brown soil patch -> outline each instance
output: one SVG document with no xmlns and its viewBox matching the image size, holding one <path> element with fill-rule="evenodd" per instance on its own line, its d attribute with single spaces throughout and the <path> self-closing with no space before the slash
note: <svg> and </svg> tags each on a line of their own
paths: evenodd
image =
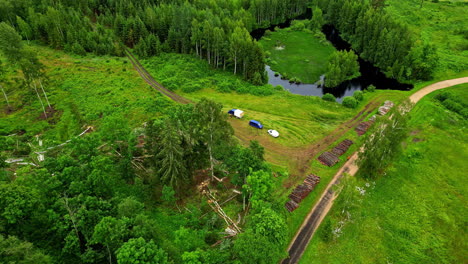
<svg viewBox="0 0 468 264">
<path fill-rule="evenodd" d="M 59 111 L 57 110 L 52 106 L 48 107 L 46 107 L 45 112 L 46 113 L 42 112 L 38 118 L 38 119 L 43 120 L 48 120 L 48 122 L 52 124 L 56 123 L 56 121 L 54 117 L 58 115 L 59 113 Z"/>
<path fill-rule="evenodd" d="M 418 130 L 413 130 L 415 131 L 411 131 L 410 134 L 411 135 L 413 136 L 418 134 L 422 131 Z"/>
<path fill-rule="evenodd" d="M 418 138 L 416 137 L 412 139 L 412 142 L 420 142 L 426 140 L 422 138 Z"/>
</svg>

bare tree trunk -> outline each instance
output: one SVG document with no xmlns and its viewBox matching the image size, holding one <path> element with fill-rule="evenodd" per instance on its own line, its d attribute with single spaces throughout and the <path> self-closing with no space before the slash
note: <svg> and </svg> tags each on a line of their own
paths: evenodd
<svg viewBox="0 0 468 264">
<path fill-rule="evenodd" d="M 44 95 L 46 100 L 49 107 L 50 109 L 51 107 L 51 106 L 46 93 L 43 87 L 41 80 L 39 78 L 39 82 Z"/>
<path fill-rule="evenodd" d="M 109 259 L 109 263 L 112 264 L 112 258 L 110 250 L 108 245 L 106 245 L 107 251 L 108 251 Z"/>
<path fill-rule="evenodd" d="M 34 88 L 37 96 L 41 104 L 45 117 L 46 118 L 47 118 L 47 114 L 42 100 L 38 92 L 37 87 L 35 81 L 36 80 L 33 80 Z"/>
<path fill-rule="evenodd" d="M 235 63 L 234 68 L 234 75 L 236 75 L 237 71 L 237 56 L 235 56 L 234 59 Z"/>
<path fill-rule="evenodd" d="M 2 85 L 0 85 L 0 87 L 2 91 L 4 96 L 7 103 L 8 108 L 10 108 L 10 106 L 8 98 L 6 92 L 4 90 Z"/>
</svg>

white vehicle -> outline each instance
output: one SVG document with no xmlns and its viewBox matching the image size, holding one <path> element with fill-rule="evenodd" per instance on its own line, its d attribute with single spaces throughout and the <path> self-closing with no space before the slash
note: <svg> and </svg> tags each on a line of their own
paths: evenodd
<svg viewBox="0 0 468 264">
<path fill-rule="evenodd" d="M 276 138 L 279 137 L 279 132 L 275 130 L 270 129 L 269 131 L 268 129 L 268 134 Z"/>
</svg>

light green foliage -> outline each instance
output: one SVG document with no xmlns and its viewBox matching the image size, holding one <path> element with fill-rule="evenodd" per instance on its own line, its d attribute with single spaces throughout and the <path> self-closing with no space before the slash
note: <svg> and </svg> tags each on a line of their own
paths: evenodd
<svg viewBox="0 0 468 264">
<path fill-rule="evenodd" d="M 0 22 L 0 49 L 3 54 L 11 64 L 16 64 L 21 57 L 21 51 L 23 47 L 21 40 L 21 36 L 17 33 L 13 27 L 4 22 Z"/>
<path fill-rule="evenodd" d="M 421 0 L 387 0 L 385 9 L 393 18 L 406 24 L 413 31 L 421 36 L 416 39 L 421 39 L 427 43 L 431 44 L 437 48 L 436 52 L 439 56 L 438 64 L 434 65 L 436 72 L 436 77 L 445 78 L 447 74 L 460 72 L 468 68 L 468 56 L 466 53 L 466 48 L 468 44 L 467 34 L 468 22 L 466 18 L 468 7 L 464 1 L 442 1 L 438 2 L 430 1 L 424 1 L 424 4 L 420 8 Z"/>
<path fill-rule="evenodd" d="M 182 255 L 182 259 L 184 264 L 203 264 L 207 262 L 204 262 L 204 254 L 205 252 L 199 249 L 196 249 L 198 250 L 188 252 L 184 252 Z"/>
<path fill-rule="evenodd" d="M 178 249 L 183 252 L 186 251 L 192 251 L 203 246 L 205 244 L 204 241 L 204 232 L 200 230 L 195 230 L 183 227 L 180 227 L 175 233 L 175 240 L 174 242 Z"/>
<path fill-rule="evenodd" d="M 444 91 L 437 91 L 420 100 L 410 113 L 409 127 L 412 132 L 405 145 L 403 152 L 398 155 L 391 166 L 385 171 L 386 175 L 369 182 L 355 177 L 356 182 L 350 185 L 355 194 L 354 201 L 362 200 L 349 210 L 350 217 L 341 228 L 341 234 L 328 243 L 315 236 L 310 243 L 300 263 L 378 263 L 383 260 L 394 263 L 464 263 L 467 255 L 467 247 L 464 241 L 467 231 L 463 224 L 465 218 L 466 198 L 467 194 L 465 173 L 468 169 L 466 161 L 468 157 L 467 134 L 462 132 L 467 125 L 467 121 L 451 111 L 447 111 L 434 97 Z M 345 219 L 342 215 L 342 207 L 343 201 L 340 194 L 325 221 L 330 218 L 333 228 L 340 227 L 339 222 Z M 457 87 L 447 89 L 463 100 L 468 100 L 466 90 L 468 86 L 464 84 Z M 366 189 L 364 196 L 357 192 L 356 186 Z"/>
<path fill-rule="evenodd" d="M 336 100 L 335 96 L 329 93 L 327 93 L 323 95 L 322 98 L 323 100 L 332 102 L 336 102 Z"/>
<path fill-rule="evenodd" d="M 290 29 L 294 31 L 303 31 L 306 27 L 306 23 L 307 25 L 309 21 L 305 20 L 293 20 L 291 24 Z"/>
<path fill-rule="evenodd" d="M 266 264 L 275 263 L 279 261 L 283 256 L 277 243 L 270 241 L 268 237 L 254 233 L 250 230 L 247 231 L 238 235 L 234 244 L 234 251 L 237 258 L 241 263 L 251 263 Z"/>
<path fill-rule="evenodd" d="M 0 233 L 0 262 L 3 263 L 31 264 L 47 264 L 52 262 L 52 260 L 49 256 L 44 254 L 39 250 L 35 248 L 32 243 L 26 242 L 19 239 L 13 236 L 9 236 L 6 238 Z"/>
<path fill-rule="evenodd" d="M 357 101 L 359 102 L 363 100 L 364 99 L 363 94 L 363 92 L 361 91 L 355 91 L 353 94 L 353 96 L 356 100 Z"/>
<path fill-rule="evenodd" d="M 117 263 L 122 264 L 165 264 L 170 263 L 168 259 L 167 254 L 161 249 L 151 240 L 147 242 L 142 238 L 133 238 L 124 243 L 117 251 Z"/>
<path fill-rule="evenodd" d="M 328 87 L 335 87 L 343 82 L 360 76 L 358 58 L 356 54 L 352 51 L 339 51 L 332 54 L 327 67 L 327 71 L 325 81 L 325 85 Z"/>
<path fill-rule="evenodd" d="M 253 209 L 258 201 L 266 201 L 270 200 L 273 184 L 273 179 L 271 173 L 264 171 L 256 171 L 248 175 L 246 179 L 246 185 L 242 186 L 251 194 L 250 198 L 253 205 Z"/>
<path fill-rule="evenodd" d="M 95 243 L 100 243 L 105 245 L 113 251 L 120 247 L 123 243 L 124 239 L 129 235 L 128 224 L 125 219 L 117 219 L 113 217 L 104 217 L 94 228 L 94 232 L 91 240 Z"/>
<path fill-rule="evenodd" d="M 374 125 L 375 130 L 370 133 L 367 133 L 367 137 L 365 141 L 365 147 L 364 152 L 359 152 L 359 159 L 358 163 L 360 168 L 359 173 L 362 177 L 369 179 L 374 179 L 392 162 L 394 158 L 398 156 L 401 150 L 401 143 L 407 135 L 407 121 L 408 115 L 402 114 L 402 111 L 395 110 L 382 117 Z M 411 105 L 407 102 L 400 107 L 408 109 Z M 391 119 L 387 118 L 392 115 Z M 398 109 L 396 107 L 392 109 Z"/>
<path fill-rule="evenodd" d="M 344 98 L 342 102 L 342 105 L 348 108 L 356 108 L 358 104 L 357 100 L 353 97 L 349 96 L 348 96 L 344 97 Z"/>
<path fill-rule="evenodd" d="M 133 218 L 144 210 L 144 205 L 133 197 L 127 197 L 120 202 L 117 208 L 119 216 L 124 217 Z"/>
<path fill-rule="evenodd" d="M 371 85 L 373 84 L 370 85 L 365 89 L 370 92 L 375 92 L 376 88 L 375 85 Z"/>
<path fill-rule="evenodd" d="M 282 73 L 282 76 L 295 76 L 305 83 L 314 83 L 318 80 L 320 76 L 326 72 L 326 67 L 329 57 L 335 49 L 326 41 L 322 43 L 320 39 L 314 36 L 314 33 L 302 31 L 287 31 L 283 29 L 272 33 L 270 37 L 261 39 L 260 42 L 266 51 L 271 53 L 270 61 L 275 61 L 277 64 L 268 63 L 273 70 Z M 277 48 L 278 42 L 284 45 L 284 49 Z"/>
<path fill-rule="evenodd" d="M 323 13 L 321 9 L 319 7 L 315 6 L 312 11 L 312 18 L 310 22 L 309 27 L 312 30 L 317 31 L 321 31 L 322 26 L 325 24 L 325 21 L 323 17 Z"/>
<path fill-rule="evenodd" d="M 285 222 L 284 217 L 273 210 L 274 209 L 269 208 L 264 204 L 262 208 L 256 208 L 259 212 L 252 216 L 252 229 L 255 234 L 258 234 L 269 238 L 269 240 L 275 243 L 280 246 L 286 242 L 286 236 L 287 230 Z"/>
<path fill-rule="evenodd" d="M 29 218 L 33 210 L 38 204 L 38 199 L 36 194 L 29 188 L 20 185 L 14 184 L 0 184 L 0 219 L 4 222 L 9 224 L 13 224 L 20 223 L 25 220 Z"/>
</svg>

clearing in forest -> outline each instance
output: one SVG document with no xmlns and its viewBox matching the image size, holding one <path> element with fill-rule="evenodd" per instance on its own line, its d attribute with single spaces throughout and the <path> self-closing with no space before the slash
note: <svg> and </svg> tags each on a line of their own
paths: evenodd
<svg viewBox="0 0 468 264">
<path fill-rule="evenodd" d="M 293 31 L 288 28 L 275 31 L 265 35 L 260 41 L 263 46 L 265 51 L 271 54 L 267 62 L 274 71 L 291 78 L 295 77 L 300 79 L 303 83 L 314 83 L 319 80 L 319 77 L 326 72 L 326 67 L 328 59 L 335 49 L 328 41 L 317 38 L 314 34 L 309 31 Z"/>
</svg>

